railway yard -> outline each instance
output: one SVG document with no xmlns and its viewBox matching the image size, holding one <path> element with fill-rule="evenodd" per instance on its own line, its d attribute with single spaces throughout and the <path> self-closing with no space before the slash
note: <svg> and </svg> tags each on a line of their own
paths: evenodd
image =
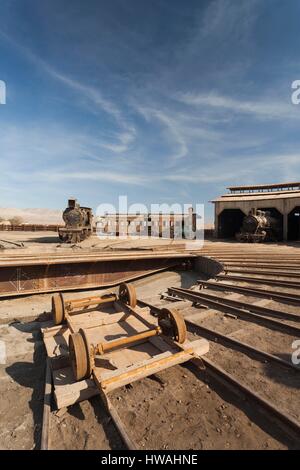
<svg viewBox="0 0 300 470">
<path fill-rule="evenodd" d="M 3 235 L 7 242 L 0 254 L 0 339 L 6 350 L 6 362 L 0 365 L 0 383 L 2 399 L 0 403 L 1 430 L 0 443 L 2 449 L 283 449 L 300 449 L 300 409 L 299 405 L 300 367 L 295 360 L 300 338 L 300 264 L 299 243 L 246 244 L 221 240 L 205 241 L 203 248 L 189 246 L 187 251 L 183 241 L 156 239 L 146 240 L 140 239 L 105 241 L 93 236 L 79 246 L 61 246 L 55 233 L 11 233 Z M 152 374 L 135 369 L 142 375 L 123 381 L 124 373 L 119 376 L 119 386 L 111 389 L 108 398 L 102 394 L 104 382 L 99 379 L 99 388 L 91 379 L 69 383 L 66 368 L 70 366 L 67 348 L 60 343 L 51 348 L 64 327 L 53 321 L 52 295 L 63 291 L 64 305 L 74 303 L 80 311 L 78 315 L 68 314 L 65 318 L 72 335 L 89 322 L 89 332 L 96 326 L 97 318 L 123 314 L 116 306 L 121 299 L 117 293 L 121 282 L 129 283 L 136 292 L 137 303 L 129 313 L 147 319 L 153 327 L 164 309 L 179 312 L 185 320 L 189 347 L 207 339 L 209 349 L 196 354 L 191 348 L 175 353 L 165 349 L 161 354 L 161 361 L 174 361 L 174 366 L 151 369 L 151 364 L 146 364 Z M 112 306 L 90 301 L 95 297 L 112 296 Z M 106 385 L 112 384 L 116 374 L 110 370 Z M 109 340 L 123 338 L 124 334 L 115 333 Z M 186 353 L 186 360 L 174 359 Z"/>
</svg>

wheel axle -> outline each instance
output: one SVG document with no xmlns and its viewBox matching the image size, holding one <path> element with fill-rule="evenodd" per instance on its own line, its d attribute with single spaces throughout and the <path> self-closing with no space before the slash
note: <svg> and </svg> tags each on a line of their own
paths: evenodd
<svg viewBox="0 0 300 470">
<path fill-rule="evenodd" d="M 54 322 L 57 326 L 65 321 L 67 315 L 70 315 L 80 313 L 80 310 L 94 306 L 108 303 L 112 303 L 118 300 L 128 305 L 132 308 L 136 308 L 136 292 L 134 287 L 132 284 L 122 283 L 120 285 L 118 294 L 112 293 L 106 294 L 102 296 L 94 296 L 75 299 L 68 300 L 64 300 L 62 293 L 57 293 L 52 296 L 52 313 Z"/>
<path fill-rule="evenodd" d="M 149 329 L 138 334 L 119 338 L 115 340 L 106 342 L 99 342 L 96 346 L 89 344 L 85 330 L 80 329 L 78 333 L 71 334 L 69 338 L 69 349 L 70 359 L 75 378 L 79 380 L 90 377 L 94 367 L 95 355 L 102 355 L 114 349 L 125 347 L 158 335 L 164 335 L 181 344 L 186 340 L 186 328 L 184 319 L 178 311 L 174 309 L 162 309 L 158 317 L 158 326 Z"/>
</svg>

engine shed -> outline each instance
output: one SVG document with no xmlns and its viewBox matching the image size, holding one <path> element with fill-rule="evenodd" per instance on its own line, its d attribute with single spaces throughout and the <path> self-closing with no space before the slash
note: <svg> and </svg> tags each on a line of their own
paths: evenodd
<svg viewBox="0 0 300 470">
<path fill-rule="evenodd" d="M 281 226 L 282 238 L 285 241 L 300 241 L 300 182 L 294 182 L 292 183 L 286 183 L 246 186 L 236 186 L 228 187 L 229 192 L 211 201 L 215 206 L 215 238 L 227 239 L 234 238 L 236 233 L 240 230 L 244 218 L 253 209 L 257 209 L 265 211 L 269 211 L 270 215 L 276 219 Z"/>
</svg>

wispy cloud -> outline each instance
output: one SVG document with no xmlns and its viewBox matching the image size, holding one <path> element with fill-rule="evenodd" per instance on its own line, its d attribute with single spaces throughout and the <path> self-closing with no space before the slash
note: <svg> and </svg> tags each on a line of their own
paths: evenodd
<svg viewBox="0 0 300 470">
<path fill-rule="evenodd" d="M 261 177 L 266 178 L 266 183 L 269 179 L 268 175 L 275 174 L 279 182 L 282 178 L 290 180 L 294 179 L 294 175 L 300 172 L 300 153 L 281 153 L 257 154 L 245 156 L 241 158 L 227 157 L 225 163 L 221 166 L 219 161 L 210 163 L 209 165 L 201 166 L 190 166 L 185 169 L 167 174 L 163 176 L 164 180 L 177 182 L 197 184 L 203 183 L 207 184 L 212 183 L 239 181 L 260 181 Z"/>
<path fill-rule="evenodd" d="M 172 163 L 176 163 L 179 160 L 187 155 L 188 151 L 188 147 L 179 124 L 175 117 L 172 118 L 160 109 L 150 107 L 135 103 L 134 106 L 136 111 L 142 115 L 148 122 L 152 120 L 157 123 L 162 124 L 166 129 L 168 133 L 167 138 L 169 142 L 171 148 L 176 149 L 171 155 L 166 156 L 168 161 Z"/>
<path fill-rule="evenodd" d="M 176 183 L 203 184 L 208 184 L 238 181 L 247 178 L 251 180 L 259 180 L 261 175 L 267 176 L 275 165 L 279 176 L 284 173 L 285 177 L 289 174 L 293 174 L 300 171 L 300 153 L 274 153 L 270 154 L 248 155 L 240 159 L 229 157 L 226 160 L 226 165 L 220 169 L 220 162 L 212 162 L 203 166 L 199 165 L 192 165 L 170 172 L 152 172 L 150 180 L 147 173 L 127 173 L 124 171 L 71 171 L 69 167 L 53 169 L 46 172 L 33 172 L 32 178 L 44 181 L 65 181 L 72 180 L 93 181 L 117 183 L 128 185 L 149 186 L 166 182 Z"/>
<path fill-rule="evenodd" d="M 163 199 L 192 196 L 196 200 L 210 198 L 224 184 L 289 179 L 300 172 L 298 149 L 300 108 L 291 104 L 289 87 L 291 71 L 285 67 L 285 54 L 294 44 L 285 34 L 278 48 L 276 27 L 280 14 L 273 10 L 267 28 L 261 28 L 261 13 L 265 14 L 271 3 L 257 0 L 212 0 L 208 2 L 193 1 L 187 6 L 178 0 L 173 2 L 157 2 L 157 10 L 146 4 L 123 2 L 116 8 L 91 0 L 94 7 L 81 16 L 75 2 L 64 3 L 57 0 L 47 0 L 39 11 L 40 16 L 26 15 L 21 7 L 7 8 L 0 21 L 0 40 L 5 39 L 4 52 L 12 55 L 3 63 L 12 79 L 9 105 L 2 108 L 0 132 L 1 164 L 0 178 L 5 189 L 11 185 L 8 201 L 13 197 L 20 199 L 21 188 L 30 188 L 26 200 L 39 200 L 49 182 L 50 197 L 60 202 L 67 192 L 84 194 L 92 205 L 93 196 L 113 198 L 115 193 L 125 190 L 134 197 Z M 279 77 L 274 77 L 269 69 L 275 60 Z M 286 14 L 286 23 L 292 17 L 288 6 L 279 11 Z"/>
<path fill-rule="evenodd" d="M 277 101 L 276 99 L 257 99 L 257 101 L 249 101 L 230 97 L 211 92 L 206 94 L 200 93 L 185 93 L 177 96 L 178 100 L 185 104 L 200 108 L 208 107 L 217 110 L 229 111 L 238 114 L 248 114 L 260 119 L 291 119 L 300 118 L 300 115 L 290 102 Z"/>
<path fill-rule="evenodd" d="M 83 98 L 89 101 L 92 113 L 95 113 L 95 110 L 100 109 L 115 119 L 115 121 L 120 130 L 116 129 L 111 133 L 115 141 L 102 140 L 99 144 L 104 148 L 116 153 L 125 152 L 135 140 L 136 132 L 135 126 L 127 121 L 119 107 L 113 102 L 104 97 L 99 89 L 82 83 L 58 71 L 54 67 L 38 56 L 31 50 L 23 45 L 18 43 L 4 31 L 0 30 L 0 35 L 37 67 L 42 70 L 55 80 L 60 82 L 78 95 L 81 99 Z"/>
<path fill-rule="evenodd" d="M 129 174 L 124 173 L 126 172 L 112 171 L 105 171 L 107 170 L 99 171 L 70 171 L 70 169 L 65 170 L 61 169 L 59 170 L 50 171 L 44 172 L 39 172 L 32 174 L 33 178 L 37 178 L 38 180 L 49 181 L 62 181 L 73 180 L 92 181 L 101 182 L 118 183 L 128 185 L 142 185 L 149 184 L 149 180 L 146 175 L 142 174 L 141 175 Z"/>
</svg>

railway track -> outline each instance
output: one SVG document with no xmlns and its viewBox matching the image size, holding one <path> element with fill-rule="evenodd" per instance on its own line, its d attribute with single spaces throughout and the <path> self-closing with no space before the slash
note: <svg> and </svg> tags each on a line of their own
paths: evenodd
<svg viewBox="0 0 300 470">
<path fill-rule="evenodd" d="M 286 292 L 277 293 L 272 290 L 258 289 L 247 287 L 234 285 L 234 284 L 223 283 L 210 281 L 206 281 L 198 280 L 197 282 L 201 288 L 206 288 L 225 292 L 230 291 L 239 293 L 250 296 L 266 298 L 277 301 L 284 302 L 291 304 L 300 305 L 300 294 L 293 294 Z M 300 314 L 299 317 L 300 320 Z"/>
<path fill-rule="evenodd" d="M 292 369 L 300 373 L 300 368 L 297 366 L 274 355 L 268 353 L 260 349 L 254 347 L 241 341 L 232 338 L 222 334 L 212 329 L 203 326 L 194 321 L 192 315 L 184 315 L 185 321 L 188 325 L 195 326 L 196 330 L 206 337 L 213 341 L 220 342 L 223 344 L 229 344 L 233 347 L 236 347 L 252 355 L 258 356 L 261 360 L 265 361 L 265 360 L 278 363 L 282 366 Z M 149 307 L 153 312 L 158 313 L 160 309 L 147 302 L 139 300 L 140 306 Z"/>
<path fill-rule="evenodd" d="M 299 321 L 299 316 L 292 314 L 250 304 L 246 302 L 242 302 L 224 298 L 220 299 L 218 296 L 214 296 L 209 294 L 205 294 L 192 290 L 180 288 L 169 288 L 168 291 L 169 294 L 182 299 L 188 300 L 195 304 L 203 305 L 211 308 L 217 311 L 221 311 L 236 315 L 241 318 L 246 318 L 250 321 L 263 324 L 270 328 L 281 331 L 294 336 L 300 337 L 300 328 L 269 317 L 272 316 Z"/>
<path fill-rule="evenodd" d="M 206 372 L 229 390 L 235 393 L 243 395 L 252 402 L 258 405 L 263 413 L 267 413 L 271 421 L 276 420 L 277 424 L 284 432 L 289 431 L 294 438 L 299 439 L 300 435 L 300 422 L 291 415 L 281 409 L 276 404 L 271 403 L 253 389 L 247 386 L 231 374 L 226 371 L 215 362 L 203 356 L 200 360 L 205 367 Z M 252 356 L 256 356 L 261 361 L 270 361 L 282 367 L 293 369 L 296 373 L 300 372 L 299 368 L 275 356 L 253 347 L 247 344 L 224 335 L 208 328 L 201 326 L 192 319 L 193 315 L 190 314 L 184 317 L 188 328 L 191 333 L 197 332 L 201 336 L 205 334 L 213 340 L 218 341 L 230 348 L 238 348 L 245 353 Z M 161 308 L 147 302 L 138 299 L 139 306 L 149 307 L 152 313 L 156 316 Z M 193 360 L 193 364 L 201 368 L 198 360 Z"/>
<path fill-rule="evenodd" d="M 51 450 L 51 427 L 52 413 L 51 409 L 52 403 L 52 389 L 51 368 L 49 358 L 46 362 L 45 378 L 45 382 L 44 397 L 42 430 L 41 437 L 40 450 Z M 132 450 L 137 450 L 137 446 L 133 439 L 130 436 L 126 429 L 126 425 L 121 419 L 116 408 L 110 398 L 106 396 L 105 399 L 105 405 L 107 413 L 110 417 L 119 433 L 127 449 Z"/>
<path fill-rule="evenodd" d="M 294 417 L 283 411 L 277 406 L 271 403 L 258 394 L 250 387 L 246 386 L 231 374 L 227 372 L 215 362 L 208 359 L 192 360 L 193 365 L 203 375 L 203 364 L 207 375 L 221 386 L 240 398 L 243 397 L 259 406 L 260 411 L 263 417 L 267 413 L 267 421 L 274 423 L 274 419 L 280 433 L 287 432 L 292 440 L 296 440 L 300 438 L 300 424 Z M 234 339 L 221 334 L 207 328 L 201 327 L 194 322 L 192 318 L 188 317 L 186 321 L 191 332 L 193 326 L 199 335 L 208 334 L 209 338 L 214 340 L 218 339 L 223 344 L 229 344 L 230 347 L 237 347 L 248 354 L 257 357 L 262 361 L 268 361 L 276 364 L 282 367 L 291 369 L 296 372 L 300 372 L 297 368 L 282 359 Z M 45 450 L 51 448 L 51 378 L 49 362 L 47 363 L 43 421 L 41 449 Z M 117 406 L 108 397 L 105 401 L 106 409 L 127 448 L 131 450 L 135 450 L 139 448 L 131 434 L 132 429 L 127 424 L 121 417 Z M 141 301 L 137 302 L 142 306 L 146 306 L 150 308 L 153 314 L 157 314 L 160 309 L 148 303 Z"/>
<path fill-rule="evenodd" d="M 241 274 L 245 273 L 246 274 L 250 274 L 268 276 L 275 276 L 289 278 L 300 278 L 300 272 L 294 272 L 287 270 L 276 270 L 274 269 L 271 271 L 260 269 L 253 270 L 251 269 L 245 269 L 241 267 L 240 269 L 232 268 L 232 269 L 227 266 L 224 266 L 224 272 L 232 274 L 233 273 Z"/>
<path fill-rule="evenodd" d="M 291 281 L 274 279 L 255 277 L 240 276 L 236 275 L 224 274 L 219 274 L 214 278 L 217 280 L 226 280 L 242 282 L 253 284 L 265 285 L 269 285 L 283 288 L 300 289 L 300 281 Z"/>
<path fill-rule="evenodd" d="M 289 289 L 298 289 L 300 285 L 300 270 L 299 266 L 300 260 L 292 255 L 284 261 L 266 252 L 265 257 L 270 257 L 267 262 L 261 263 L 254 261 L 261 256 L 261 251 L 251 259 L 246 253 L 234 257 L 231 252 L 228 257 L 216 254 L 205 253 L 224 264 L 225 274 L 217 274 L 214 281 L 205 281 L 199 280 L 199 286 L 206 288 L 198 291 L 174 287 L 168 288 L 168 294 L 172 297 L 193 302 L 212 309 L 221 314 L 228 313 L 233 314 L 241 320 L 259 324 L 270 329 L 282 332 L 288 335 L 300 337 L 300 328 L 294 323 L 299 323 L 300 315 L 245 302 L 202 292 L 207 288 L 223 292 L 232 291 L 247 296 L 260 297 L 294 305 L 300 305 L 300 295 L 293 292 L 279 292 L 255 287 L 265 285 Z M 205 357 L 200 360 L 193 360 L 193 364 L 201 375 L 205 374 L 222 388 L 233 394 L 244 399 L 257 406 L 260 416 L 268 423 L 275 424 L 281 433 L 288 433 L 298 444 L 300 437 L 300 422 L 294 416 L 260 394 L 253 387 L 246 385 L 233 374 L 228 372 L 216 362 Z M 193 315 L 182 310 L 189 332 L 206 338 L 215 343 L 223 346 L 227 349 L 241 352 L 252 359 L 264 363 L 271 363 L 276 367 L 288 370 L 292 373 L 299 374 L 300 370 L 298 366 L 282 358 L 203 325 L 193 319 Z M 130 427 L 121 419 L 117 407 L 110 401 L 106 407 L 127 448 L 132 449 L 139 448 L 131 437 Z M 151 303 L 139 300 L 138 305 L 149 307 L 154 315 L 161 309 Z M 222 281 L 242 282 L 256 285 L 251 287 L 225 283 Z M 261 277 L 251 277 L 247 274 L 255 275 Z"/>
</svg>

